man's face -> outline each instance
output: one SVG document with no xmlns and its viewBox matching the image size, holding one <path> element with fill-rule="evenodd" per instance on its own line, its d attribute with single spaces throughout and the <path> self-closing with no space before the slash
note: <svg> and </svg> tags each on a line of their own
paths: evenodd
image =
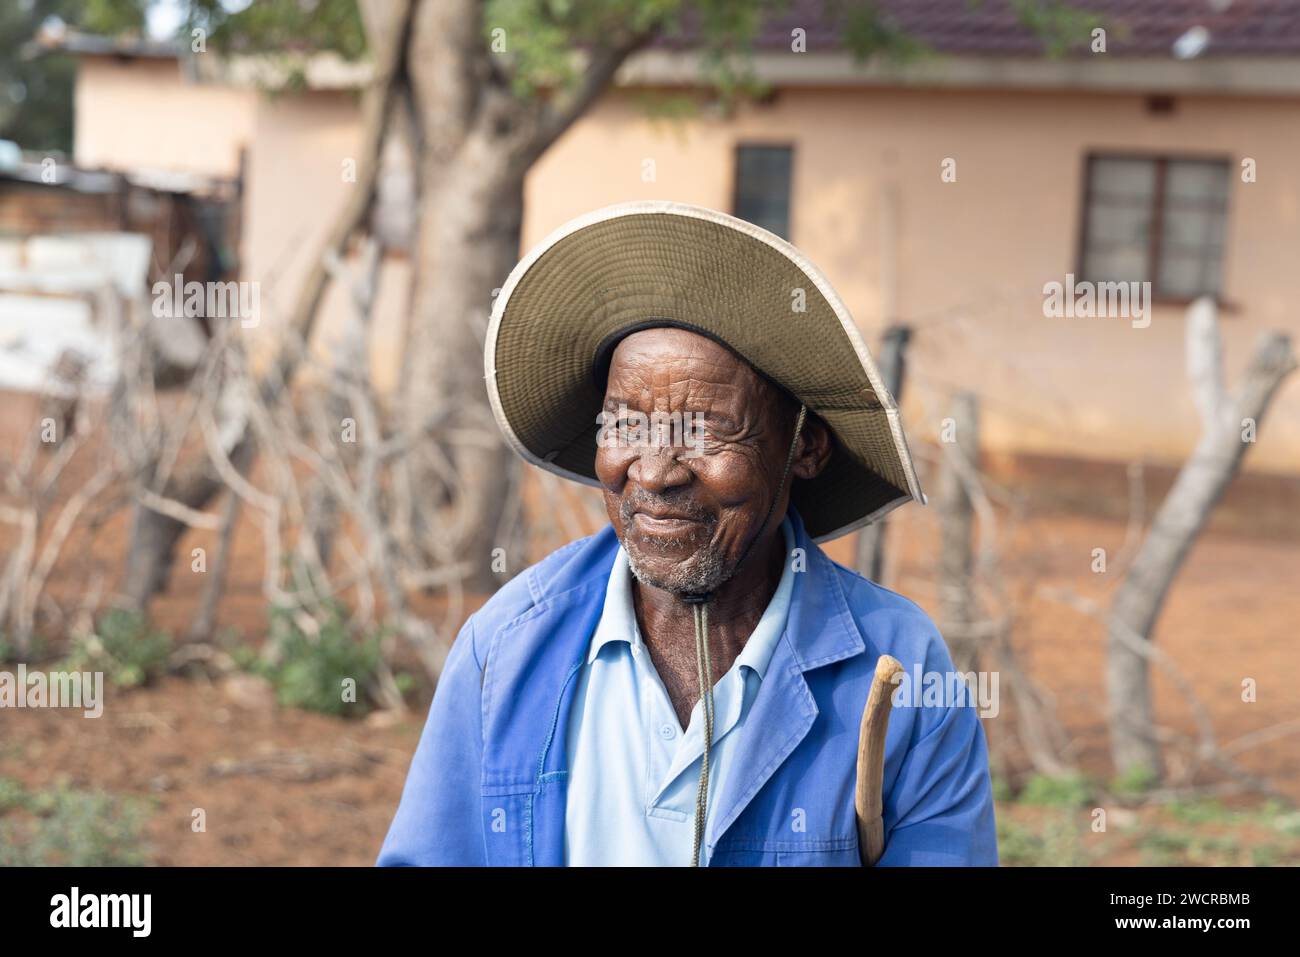
<svg viewBox="0 0 1300 957">
<path fill-rule="evenodd" d="M 666 421 L 686 421 L 695 447 L 687 447 L 681 434 L 664 434 L 640 445 L 606 439 L 599 444 L 595 465 L 610 519 L 640 582 L 678 594 L 710 593 L 730 578 L 758 532 L 777 492 L 794 429 L 798 408 L 731 351 L 703 336 L 679 329 L 661 328 L 633 333 L 620 343 L 612 356 L 605 398 L 607 421 L 616 423 L 621 412 Z M 807 451 L 797 457 L 790 480 L 819 472 L 826 456 Z M 819 422 L 813 445 L 829 440 Z"/>
</svg>

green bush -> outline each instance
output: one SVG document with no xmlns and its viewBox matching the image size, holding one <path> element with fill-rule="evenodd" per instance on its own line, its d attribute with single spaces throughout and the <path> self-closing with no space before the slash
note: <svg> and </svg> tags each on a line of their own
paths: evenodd
<svg viewBox="0 0 1300 957">
<path fill-rule="evenodd" d="M 1178 820 L 1187 824 L 1232 823 L 1238 822 L 1244 816 L 1223 805 L 1221 801 L 1211 798 L 1171 801 L 1167 806 L 1170 814 Z"/>
<path fill-rule="evenodd" d="M 1083 838 L 1088 832 L 1088 823 L 1082 823 L 1076 814 L 1060 810 L 1051 812 L 1035 828 L 1004 817 L 997 817 L 997 834 L 999 858 L 1002 866 L 1066 866 L 1070 867 L 1087 866 L 1091 861 Z"/>
<path fill-rule="evenodd" d="M 7 777 L 0 777 L 0 816 L 11 810 L 24 806 L 26 798 L 26 793 L 21 783 L 15 779 Z"/>
<path fill-rule="evenodd" d="M 1076 808 L 1088 806 L 1092 792 L 1092 787 L 1085 777 L 1079 774 L 1073 774 L 1056 777 L 1039 774 L 1035 774 L 1027 783 L 1019 797 L 1021 802 L 1027 804 L 1063 808 Z"/>
<path fill-rule="evenodd" d="M 273 608 L 271 614 L 272 660 L 255 668 L 273 684 L 279 704 L 339 716 L 359 716 L 367 711 L 366 695 L 380 662 L 381 635 L 358 638 L 352 634 L 341 610 L 334 607 L 321 624 L 317 635 L 308 635 L 297 623 L 290 612 L 281 608 Z M 356 692 L 354 701 L 344 700 L 344 681 L 352 681 Z"/>
<path fill-rule="evenodd" d="M 1148 866 L 1239 866 L 1244 849 L 1239 838 L 1233 835 L 1207 835 L 1190 832 L 1169 831 L 1157 828 L 1145 834 L 1137 841 L 1143 863 Z"/>
<path fill-rule="evenodd" d="M 147 683 L 163 673 L 174 646 L 170 633 L 152 628 L 143 614 L 122 609 L 112 609 L 102 616 L 93 636 L 77 640 L 61 667 L 65 670 L 86 671 L 103 671 L 111 684 L 120 687 L 133 687 Z"/>
<path fill-rule="evenodd" d="M 1284 855 L 1280 849 L 1271 845 L 1264 845 L 1251 848 L 1251 865 L 1257 867 L 1275 867 L 1285 864 Z"/>
<path fill-rule="evenodd" d="M 141 799 L 113 795 L 98 791 L 82 791 L 61 787 L 24 796 L 20 803 L 33 813 L 29 820 L 0 820 L 0 866 L 140 866 L 148 863 L 148 851 L 141 836 L 147 816 L 147 806 Z"/>
<path fill-rule="evenodd" d="M 1158 783 L 1158 777 L 1152 769 L 1140 765 L 1134 767 L 1113 779 L 1111 788 L 1117 796 L 1128 798 L 1141 798 Z"/>
</svg>

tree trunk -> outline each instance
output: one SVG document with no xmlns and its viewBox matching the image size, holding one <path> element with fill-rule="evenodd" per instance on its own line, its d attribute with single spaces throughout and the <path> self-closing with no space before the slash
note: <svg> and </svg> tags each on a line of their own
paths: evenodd
<svg viewBox="0 0 1300 957">
<path fill-rule="evenodd" d="M 241 498 L 232 491 L 228 495 L 222 514 L 218 537 L 211 566 L 207 571 L 208 576 L 201 598 L 199 608 L 192 621 L 188 633 L 188 642 L 202 642 L 211 640 L 215 633 L 218 608 L 228 578 L 234 535 L 241 509 Z"/>
<path fill-rule="evenodd" d="M 940 606 L 940 624 L 957 671 L 966 672 L 976 667 L 979 649 L 972 627 L 976 618 L 973 589 L 974 552 L 974 507 L 959 467 L 947 460 L 941 472 L 937 497 L 942 542 L 939 566 Z M 954 396 L 950 414 L 953 422 L 955 448 L 950 452 L 960 456 L 975 469 L 979 460 L 978 409 L 976 397 L 966 391 Z"/>
<path fill-rule="evenodd" d="M 188 527 L 183 522 L 141 504 L 134 506 L 122 590 L 125 607 L 144 613 L 155 594 L 165 591 L 177 543 Z M 226 486 L 206 457 L 168 483 L 160 494 L 195 510 L 202 509 Z M 246 433 L 237 445 L 227 451 L 233 463 L 242 470 L 252 460 L 254 444 L 250 434 Z"/>
<path fill-rule="evenodd" d="M 437 495 L 430 455 L 444 453 L 453 465 L 458 486 L 449 492 L 453 510 L 449 541 L 429 541 L 432 526 L 426 523 L 415 529 L 429 555 L 446 557 L 450 551 L 472 563 L 466 587 L 489 591 L 498 584 L 490 566 L 493 548 L 508 548 L 509 530 L 497 527 L 518 464 L 503 442 L 490 411 L 483 371 L 483 347 L 493 298 L 518 259 L 523 209 L 523 181 L 501 160 L 489 156 L 465 157 L 448 168 L 427 171 L 422 198 L 416 264 L 417 271 L 404 371 L 406 429 L 420 438 L 408 462 L 414 472 L 412 487 L 427 495 Z M 443 495 L 415 510 L 417 516 L 440 503 Z M 435 433 L 428 425 L 444 409 Z"/>
<path fill-rule="evenodd" d="M 1212 304 L 1204 299 L 1189 309 L 1187 320 L 1188 366 L 1203 422 L 1203 433 L 1192 455 L 1184 465 L 1154 519 L 1151 528 L 1117 591 L 1110 613 L 1107 670 L 1111 750 L 1116 771 L 1121 774 L 1143 769 L 1158 779 L 1164 771 L 1155 731 L 1147 646 L 1170 586 L 1215 503 L 1233 478 L 1277 387 L 1296 364 L 1286 335 L 1270 334 L 1260 343 L 1236 392 L 1229 396 L 1222 391 L 1222 371 L 1217 323 Z"/>
</svg>

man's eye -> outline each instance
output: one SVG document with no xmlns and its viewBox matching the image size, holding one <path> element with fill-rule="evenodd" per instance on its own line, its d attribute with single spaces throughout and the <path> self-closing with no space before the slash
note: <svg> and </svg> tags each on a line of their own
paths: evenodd
<svg viewBox="0 0 1300 957">
<path fill-rule="evenodd" d="M 724 441 L 724 430 L 720 425 L 705 422 L 695 423 L 687 433 L 700 441 L 717 442 Z"/>
<path fill-rule="evenodd" d="M 621 445 L 641 441 L 642 426 L 639 422 L 625 418 L 611 419 L 601 428 L 606 441 Z"/>
</svg>

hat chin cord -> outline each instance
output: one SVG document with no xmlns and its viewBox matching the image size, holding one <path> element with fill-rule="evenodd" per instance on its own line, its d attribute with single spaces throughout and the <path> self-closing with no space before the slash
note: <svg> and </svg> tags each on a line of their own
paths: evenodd
<svg viewBox="0 0 1300 957">
<path fill-rule="evenodd" d="M 696 801 L 693 848 L 690 866 L 699 866 L 708 805 L 710 756 L 714 726 L 713 681 L 708 638 L 708 604 L 712 596 L 712 592 L 681 595 L 681 600 L 693 607 L 697 671 L 704 723 L 703 752 Z M 799 437 L 806 419 L 807 406 L 801 403 L 794 433 L 778 488 L 759 527 L 759 532 L 751 539 L 736 566 L 737 571 L 747 558 L 752 547 L 768 524 L 777 503 L 782 497 L 793 463 Z"/>
</svg>

